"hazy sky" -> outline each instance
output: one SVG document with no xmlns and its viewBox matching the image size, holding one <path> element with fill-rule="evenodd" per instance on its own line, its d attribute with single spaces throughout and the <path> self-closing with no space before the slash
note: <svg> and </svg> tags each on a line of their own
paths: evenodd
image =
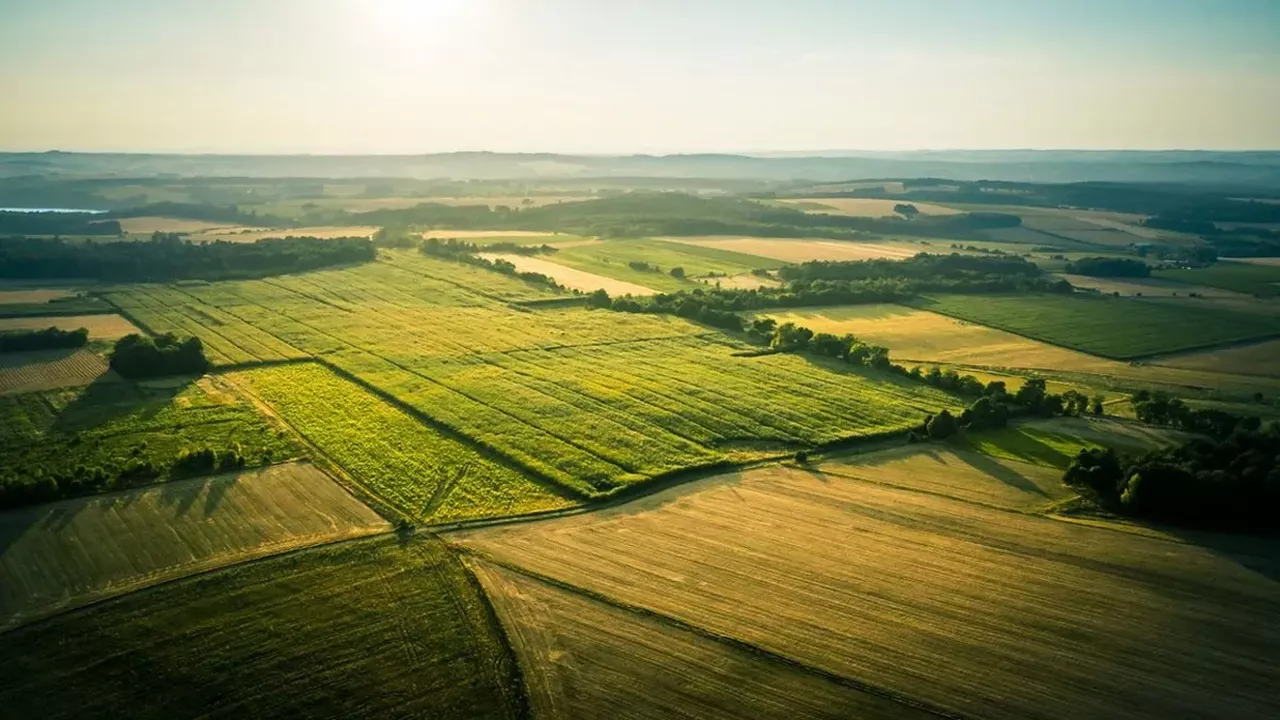
<svg viewBox="0 0 1280 720">
<path fill-rule="evenodd" d="M 471 149 L 507 151 L 628 152 L 955 148 L 1280 148 L 1280 0 L 316 0 L 0 0 L 0 149 L 243 152 L 426 152 Z"/>
</svg>

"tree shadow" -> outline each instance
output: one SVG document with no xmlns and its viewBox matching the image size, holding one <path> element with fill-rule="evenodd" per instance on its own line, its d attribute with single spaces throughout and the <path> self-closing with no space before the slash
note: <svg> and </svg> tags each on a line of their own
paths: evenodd
<svg viewBox="0 0 1280 720">
<path fill-rule="evenodd" d="M 994 478 L 1018 491 L 1039 496 L 1047 500 L 1053 499 L 1045 491 L 1032 481 L 1012 468 L 1007 467 L 990 456 L 972 452 L 962 451 L 954 455 L 970 466 L 988 476 Z"/>
<path fill-rule="evenodd" d="M 983 434 L 978 439 L 1015 459 L 1034 464 L 1044 465 L 1056 468 L 1065 468 L 1073 458 L 1041 440 L 1023 428 L 1015 428 Z M 977 452 L 982 453 L 975 447 L 965 447 Z"/>
<path fill-rule="evenodd" d="M 98 426 L 127 415 L 135 415 L 141 420 L 149 420 L 173 402 L 174 398 L 194 382 L 196 378 L 184 378 L 177 381 L 160 385 L 143 385 L 119 379 L 112 375 L 103 375 L 86 387 L 66 406 L 56 411 L 50 432 L 69 435 Z"/>
</svg>

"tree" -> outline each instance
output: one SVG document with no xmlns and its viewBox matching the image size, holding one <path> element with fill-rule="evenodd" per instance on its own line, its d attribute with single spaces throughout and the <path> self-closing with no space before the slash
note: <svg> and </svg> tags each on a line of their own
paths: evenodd
<svg viewBox="0 0 1280 720">
<path fill-rule="evenodd" d="M 669 273 L 673 278 L 680 279 L 685 279 L 685 270 L 681 267 L 677 266 L 670 269 Z"/>
<path fill-rule="evenodd" d="M 926 428 L 930 437 L 934 439 L 945 439 L 955 434 L 958 430 L 958 424 L 954 416 L 953 416 L 945 409 L 931 418 L 928 423 Z"/>
<path fill-rule="evenodd" d="M 1098 416 L 1104 415 L 1104 407 L 1105 397 L 1101 395 L 1097 395 L 1092 398 L 1091 411 L 1093 415 Z"/>
<path fill-rule="evenodd" d="M 909 220 L 914 218 L 919 214 L 919 210 L 914 205 L 906 203 L 899 203 L 894 206 L 894 212 Z"/>
<path fill-rule="evenodd" d="M 608 293 L 603 289 L 597 289 L 588 295 L 587 300 L 587 306 L 590 308 L 606 308 L 610 307 L 610 299 Z"/>
</svg>

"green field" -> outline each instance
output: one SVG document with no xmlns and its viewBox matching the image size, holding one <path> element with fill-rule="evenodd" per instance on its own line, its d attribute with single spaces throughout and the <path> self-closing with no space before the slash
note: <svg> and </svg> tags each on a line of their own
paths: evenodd
<svg viewBox="0 0 1280 720">
<path fill-rule="evenodd" d="M 351 269 L 302 274 L 259 281 L 141 288 L 112 293 L 111 299 L 153 327 L 178 326 L 201 337 L 222 364 L 276 360 L 304 354 L 313 356 L 537 478 L 562 485 L 567 494 L 592 495 L 685 468 L 908 428 L 926 413 L 957 401 L 925 386 L 881 373 L 851 371 L 847 366 L 790 356 L 743 358 L 733 354 L 744 347 L 718 332 L 675 317 L 591 311 L 579 308 L 532 311 L 509 302 L 530 297 L 557 297 L 507 276 L 406 253 L 388 253 L 382 261 Z M 421 488 L 403 496 L 411 506 L 433 495 Z M 410 514 L 423 516 L 420 504 Z"/>
<path fill-rule="evenodd" d="M 1127 422 L 1081 417 L 1020 424 L 1005 428 L 960 436 L 951 441 L 955 446 L 1001 459 L 1023 462 L 1064 470 L 1082 449 L 1109 447 L 1134 455 L 1185 441 L 1186 435 L 1177 431 Z"/>
<path fill-rule="evenodd" d="M 613 239 L 567 248 L 546 258 L 551 261 L 581 270 L 622 280 L 665 292 L 693 289 L 703 285 L 690 280 L 680 280 L 669 275 L 672 267 L 682 267 L 687 278 L 705 277 L 709 275 L 730 276 L 747 273 L 756 268 L 777 268 L 784 264 L 780 261 L 733 251 L 654 239 L 618 240 Z M 629 262 L 644 262 L 656 267 L 656 271 L 636 270 L 629 266 Z"/>
<path fill-rule="evenodd" d="M 1274 318 L 1198 305 L 1192 301 L 1182 304 L 1155 303 L 1135 299 L 1075 294 L 1071 295 L 997 295 L 993 296 L 941 295 L 912 301 L 914 306 L 1061 346 L 1115 359 L 1132 359 L 1246 340 L 1280 335 L 1280 321 Z"/>
<path fill-rule="evenodd" d="M 99 469 L 112 479 L 135 466 L 148 464 L 157 469 L 157 477 L 141 477 L 140 483 L 170 479 L 173 464 L 183 450 L 238 451 L 248 467 L 297 456 L 300 450 L 286 433 L 273 427 L 244 399 L 208 380 L 196 382 L 141 384 L 120 381 L 98 382 L 84 387 L 0 396 L 0 484 L 33 483 L 54 477 L 64 496 L 130 486 L 128 482 L 102 484 L 89 479 Z"/>
<path fill-rule="evenodd" d="M 140 592 L 43 623 L 0 635 L 0 713 L 7 717 L 76 718 L 96 717 L 169 718 L 422 717 L 521 718 L 525 702 L 515 666 L 476 586 L 455 557 L 439 541 L 413 540 L 405 547 L 388 538 L 291 554 Z"/>
<path fill-rule="evenodd" d="M 1219 261 L 1208 267 L 1201 268 L 1158 270 L 1153 274 L 1158 277 L 1190 284 L 1220 288 L 1269 298 L 1280 296 L 1280 267 L 1269 265 L 1230 261 Z"/>
<path fill-rule="evenodd" d="M 466 443 L 444 435 L 320 365 L 298 364 L 231 373 L 229 379 L 246 387 L 265 402 L 307 440 L 350 475 L 362 488 L 417 520 L 440 522 L 512 515 L 563 508 L 574 503 L 557 488 L 542 487 L 509 466 L 488 458 Z"/>
<path fill-rule="evenodd" d="M 163 581 L 299 547 L 388 531 L 389 524 L 309 463 L 287 463 L 266 468 L 18 509 L 0 515 L 0 628 Z"/>
</svg>

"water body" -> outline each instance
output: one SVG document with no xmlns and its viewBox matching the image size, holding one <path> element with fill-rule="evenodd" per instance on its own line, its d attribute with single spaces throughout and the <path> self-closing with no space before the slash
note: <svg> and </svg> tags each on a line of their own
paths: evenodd
<svg viewBox="0 0 1280 720">
<path fill-rule="evenodd" d="M 0 212 L 39 213 L 71 213 L 94 214 L 106 214 L 108 210 L 81 209 L 73 208 L 30 208 L 8 207 L 0 207 Z"/>
</svg>

